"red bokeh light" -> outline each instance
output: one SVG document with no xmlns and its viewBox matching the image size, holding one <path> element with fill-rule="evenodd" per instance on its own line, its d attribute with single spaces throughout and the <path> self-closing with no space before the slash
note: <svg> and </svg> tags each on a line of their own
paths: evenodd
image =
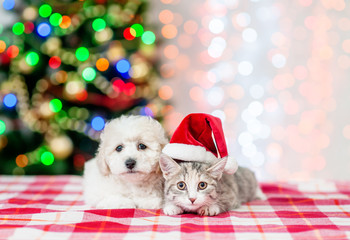
<svg viewBox="0 0 350 240">
<path fill-rule="evenodd" d="M 50 58 L 49 61 L 49 66 L 53 69 L 58 69 L 56 68 L 60 67 L 61 63 L 61 60 L 58 56 L 54 56 Z"/>
<path fill-rule="evenodd" d="M 115 92 L 119 93 L 124 91 L 125 85 L 124 81 L 120 80 L 122 79 L 116 78 L 115 82 L 114 80 L 112 86 Z"/>
<path fill-rule="evenodd" d="M 129 96 L 133 95 L 135 93 L 136 89 L 136 88 L 135 84 L 134 84 L 130 82 L 129 82 L 125 84 L 124 90 L 124 94 L 128 95 Z"/>
<path fill-rule="evenodd" d="M 126 28 L 123 33 L 124 38 L 127 40 L 133 40 L 135 37 L 131 34 L 130 30 L 131 30 L 130 26 L 129 28 Z"/>
<path fill-rule="evenodd" d="M 85 101 L 87 99 L 88 95 L 87 91 L 84 89 L 84 90 L 77 94 L 75 96 L 78 101 Z"/>
</svg>

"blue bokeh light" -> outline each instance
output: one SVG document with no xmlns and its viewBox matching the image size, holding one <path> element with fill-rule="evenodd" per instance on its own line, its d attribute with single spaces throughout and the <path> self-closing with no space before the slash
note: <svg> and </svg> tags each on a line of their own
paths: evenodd
<svg viewBox="0 0 350 240">
<path fill-rule="evenodd" d="M 142 109 L 141 107 L 140 114 L 140 115 L 147 116 L 155 117 L 154 116 L 154 115 L 152 111 L 149 107 L 143 107 Z"/>
<path fill-rule="evenodd" d="M 17 98 L 14 94 L 10 93 L 4 96 L 6 97 L 3 98 L 3 102 L 5 106 L 9 108 L 13 108 L 17 103 Z"/>
<path fill-rule="evenodd" d="M 99 116 L 95 117 L 94 117 L 91 122 L 91 125 L 94 130 L 99 131 L 103 129 L 105 125 L 105 122 L 103 118 Z"/>
<path fill-rule="evenodd" d="M 15 5 L 15 1 L 13 0 L 6 0 L 3 2 L 3 6 L 5 10 L 9 10 L 13 9 Z"/>
<path fill-rule="evenodd" d="M 118 72 L 123 73 L 127 73 L 129 70 L 131 66 L 129 62 L 125 59 L 123 59 L 119 61 L 116 64 L 116 68 Z"/>
<path fill-rule="evenodd" d="M 37 33 L 42 37 L 48 37 L 46 36 L 50 35 L 51 31 L 51 26 L 47 23 L 43 22 L 45 23 L 40 23 L 37 27 Z"/>
</svg>

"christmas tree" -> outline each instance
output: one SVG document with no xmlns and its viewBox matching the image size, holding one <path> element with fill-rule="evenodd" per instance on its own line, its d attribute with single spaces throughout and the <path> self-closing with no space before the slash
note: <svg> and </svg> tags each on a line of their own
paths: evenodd
<svg viewBox="0 0 350 240">
<path fill-rule="evenodd" d="M 1 174 L 80 174 L 85 161 L 94 156 L 98 143 L 99 134 L 108 120 L 124 114 L 141 114 L 159 118 L 165 108 L 158 96 L 159 81 L 155 69 L 155 34 L 145 26 L 144 16 L 146 9 L 146 2 L 142 0 L 49 1 L 23 1 L 5 0 L 2 5 L 6 10 L 15 12 L 19 19 L 11 27 L 0 30 L 0 143 Z"/>
</svg>

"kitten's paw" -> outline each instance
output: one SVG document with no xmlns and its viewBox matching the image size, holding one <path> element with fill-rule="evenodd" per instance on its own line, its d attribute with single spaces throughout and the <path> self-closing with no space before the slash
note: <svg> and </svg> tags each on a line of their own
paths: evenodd
<svg viewBox="0 0 350 240">
<path fill-rule="evenodd" d="M 136 205 L 131 201 L 127 199 L 123 200 L 119 198 L 115 197 L 109 197 L 100 201 L 96 206 L 96 208 L 105 209 L 121 209 L 132 208 L 136 208 Z"/>
<path fill-rule="evenodd" d="M 163 210 L 164 214 L 169 215 L 176 215 L 184 213 L 182 212 L 184 211 L 180 208 L 174 205 L 167 205 L 165 206 L 164 206 Z"/>
<path fill-rule="evenodd" d="M 213 216 L 217 215 L 221 212 L 219 207 L 216 205 L 213 205 L 209 206 L 204 206 L 200 208 L 197 212 L 200 216 Z"/>
</svg>

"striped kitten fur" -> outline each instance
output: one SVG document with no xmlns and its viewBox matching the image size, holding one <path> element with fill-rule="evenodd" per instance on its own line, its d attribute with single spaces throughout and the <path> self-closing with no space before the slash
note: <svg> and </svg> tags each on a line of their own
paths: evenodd
<svg viewBox="0 0 350 240">
<path fill-rule="evenodd" d="M 257 199 L 264 199 L 265 197 L 260 188 L 253 172 L 246 168 L 239 167 L 236 173 L 232 175 L 225 174 L 223 171 L 226 163 L 226 159 L 221 160 L 214 164 L 201 163 L 197 162 L 177 162 L 167 155 L 162 154 L 160 161 L 160 165 L 165 179 L 164 198 L 164 203 L 163 210 L 165 214 L 172 215 L 181 214 L 185 212 L 193 212 L 202 215 L 207 215 L 212 216 L 224 212 L 229 211 L 240 206 L 241 203 Z"/>
</svg>

